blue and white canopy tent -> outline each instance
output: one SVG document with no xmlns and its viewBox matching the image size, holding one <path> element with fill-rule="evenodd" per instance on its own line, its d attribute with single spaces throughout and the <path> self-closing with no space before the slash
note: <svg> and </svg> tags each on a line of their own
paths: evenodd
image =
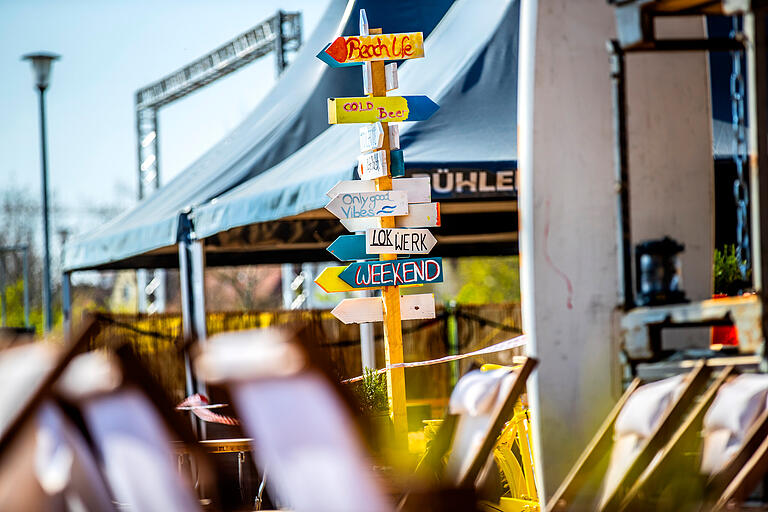
<svg viewBox="0 0 768 512">
<path fill-rule="evenodd" d="M 195 223 L 195 236 L 210 238 L 209 265 L 326 259 L 325 243 L 313 235 L 313 224 L 320 234 L 328 226 L 330 241 L 340 232 L 340 225 L 318 209 L 324 204 L 324 192 L 339 179 L 352 179 L 357 153 L 357 128 L 348 126 L 327 127 L 326 97 L 361 95 L 360 68 L 330 69 L 315 57 L 318 50 L 339 34 L 356 34 L 358 8 L 366 8 L 371 22 L 386 32 L 422 31 L 428 33 L 443 19 L 425 43 L 429 57 L 401 66 L 399 95 L 410 92 L 428 95 L 441 104 L 441 110 L 427 122 L 402 126 L 402 141 L 409 173 L 435 172 L 436 200 L 458 199 L 460 211 L 470 211 L 473 203 L 488 220 L 482 224 L 503 225 L 509 250 L 514 250 L 515 213 L 514 200 L 517 16 L 516 0 L 496 0 L 480 9 L 469 0 L 445 1 L 376 5 L 372 2 L 350 0 L 347 4 L 333 0 L 317 29 L 268 97 L 241 126 L 155 194 L 95 232 L 74 240 L 67 246 L 65 272 L 90 269 L 178 267 L 176 250 L 181 214 L 187 214 Z M 278 233 L 289 242 L 308 234 L 316 247 L 288 252 L 281 247 L 268 256 L 255 246 L 264 241 L 275 248 L 278 243 L 267 235 Z M 503 207 L 487 207 L 479 198 L 502 198 Z M 303 214 L 310 224 L 293 225 L 290 218 Z M 445 215 L 452 215 L 450 208 L 444 208 Z M 229 243 L 231 251 L 221 249 Z"/>
</svg>

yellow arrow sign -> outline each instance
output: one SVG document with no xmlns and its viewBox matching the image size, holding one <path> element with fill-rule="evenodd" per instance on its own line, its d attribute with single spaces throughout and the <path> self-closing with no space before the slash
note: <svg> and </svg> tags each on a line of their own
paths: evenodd
<svg viewBox="0 0 768 512">
<path fill-rule="evenodd" d="M 339 277 L 340 273 L 348 267 L 346 266 L 330 266 L 322 270 L 322 271 L 315 280 L 315 283 L 328 293 L 380 289 L 381 287 L 358 288 L 350 286 Z M 420 284 L 415 285 L 406 285 L 400 287 L 404 288 L 416 286 L 423 286 Z"/>
<path fill-rule="evenodd" d="M 328 118 L 330 124 L 351 123 L 398 122 L 405 121 L 420 121 L 428 119 L 440 107 L 426 96 L 385 96 L 383 97 L 362 97 L 328 98 Z"/>
</svg>

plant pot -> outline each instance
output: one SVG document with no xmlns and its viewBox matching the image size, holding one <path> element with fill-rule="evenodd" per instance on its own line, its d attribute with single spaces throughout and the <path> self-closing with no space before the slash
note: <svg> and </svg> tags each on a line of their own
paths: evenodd
<svg viewBox="0 0 768 512">
<path fill-rule="evenodd" d="M 711 333 L 710 348 L 717 350 L 730 347 L 738 347 L 739 343 L 738 338 L 738 334 L 736 326 L 713 326 L 711 329 Z M 713 299 L 725 298 L 729 295 L 723 294 L 714 294 Z"/>
<path fill-rule="evenodd" d="M 374 453 L 379 454 L 383 453 L 387 447 L 391 446 L 394 438 L 394 427 L 388 411 L 380 411 L 367 413 L 363 418 L 364 433 Z"/>
</svg>

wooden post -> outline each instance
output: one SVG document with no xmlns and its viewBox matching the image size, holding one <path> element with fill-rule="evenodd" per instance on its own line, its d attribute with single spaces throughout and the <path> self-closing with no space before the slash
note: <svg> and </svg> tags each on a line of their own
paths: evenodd
<svg viewBox="0 0 768 512">
<path fill-rule="evenodd" d="M 386 365 L 398 364 L 404 362 L 400 306 L 400 295 L 398 286 L 387 286 L 382 289 L 384 309 L 385 361 Z M 386 373 L 390 413 L 394 426 L 394 441 L 396 450 L 408 450 L 408 434 L 404 369 L 398 368 Z M 392 180 L 390 170 L 390 145 L 388 123 L 383 122 L 384 139 L 382 149 L 386 152 L 387 170 L 387 176 L 375 179 L 376 189 L 381 191 L 392 190 Z M 385 62 L 381 61 L 371 61 L 373 96 L 386 96 Z M 385 216 L 380 219 L 382 228 L 395 228 L 395 220 L 394 216 Z M 382 254 L 379 260 L 392 260 L 398 257 L 394 254 Z M 382 34 L 382 29 L 370 29 L 370 34 Z"/>
</svg>

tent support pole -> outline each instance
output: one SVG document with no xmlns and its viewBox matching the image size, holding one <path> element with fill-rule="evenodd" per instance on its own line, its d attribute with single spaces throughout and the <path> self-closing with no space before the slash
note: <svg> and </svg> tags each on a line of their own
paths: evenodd
<svg viewBox="0 0 768 512">
<path fill-rule="evenodd" d="M 204 254 L 202 241 L 192 239 L 192 226 L 186 214 L 180 215 L 178 243 L 179 257 L 179 270 L 181 293 L 182 329 L 185 342 L 184 356 L 186 391 L 188 396 L 198 393 L 205 394 L 205 383 L 196 379 L 189 354 L 189 342 L 195 340 L 199 342 L 205 342 L 207 335 L 204 294 Z M 190 413 L 193 424 L 196 428 L 200 439 L 206 439 L 205 424 Z"/>
<path fill-rule="evenodd" d="M 72 330 L 72 308 L 71 285 L 71 272 L 62 272 L 62 310 L 63 330 L 66 338 L 70 337 Z M 25 326 L 29 327 L 28 312 L 28 303 L 26 293 L 28 285 L 27 275 L 25 275 L 24 286 L 25 296 Z M 27 270 L 26 267 L 26 252 L 25 255 L 25 274 Z"/>
</svg>

